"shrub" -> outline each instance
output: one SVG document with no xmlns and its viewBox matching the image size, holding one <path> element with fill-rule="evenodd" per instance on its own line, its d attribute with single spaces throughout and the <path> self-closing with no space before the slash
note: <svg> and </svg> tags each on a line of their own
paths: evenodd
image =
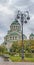
<svg viewBox="0 0 34 65">
<path fill-rule="evenodd" d="M 25 57 L 30 58 L 32 58 L 32 54 L 30 53 L 25 53 Z"/>
</svg>

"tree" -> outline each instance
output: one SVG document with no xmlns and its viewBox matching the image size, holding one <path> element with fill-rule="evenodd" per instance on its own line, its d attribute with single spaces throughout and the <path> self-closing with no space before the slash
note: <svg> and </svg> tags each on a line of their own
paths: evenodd
<svg viewBox="0 0 34 65">
<path fill-rule="evenodd" d="M 17 53 L 19 53 L 20 54 L 22 49 L 22 45 L 20 41 L 20 45 L 19 42 L 15 41 L 17 42 L 13 42 L 12 47 L 11 45 L 10 51 L 13 55 Z"/>
<path fill-rule="evenodd" d="M 0 52 L 4 53 L 4 52 L 8 50 L 3 46 L 0 46 Z"/>
<path fill-rule="evenodd" d="M 26 49 L 25 47 L 26 51 L 31 52 L 31 45 L 32 44 L 28 43 L 26 45 Z"/>
<path fill-rule="evenodd" d="M 18 52 L 18 47 L 19 47 L 17 42 L 14 42 L 11 47 L 10 50 L 10 52 Z"/>
</svg>

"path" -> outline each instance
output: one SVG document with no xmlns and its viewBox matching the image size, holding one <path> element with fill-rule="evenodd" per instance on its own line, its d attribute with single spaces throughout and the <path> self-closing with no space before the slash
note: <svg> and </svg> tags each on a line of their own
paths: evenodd
<svg viewBox="0 0 34 65">
<path fill-rule="evenodd" d="M 8 61 L 8 62 L 3 60 L 2 56 L 1 58 L 0 56 L 0 65 L 34 65 L 34 62 L 14 62 Z"/>
<path fill-rule="evenodd" d="M 0 62 L 0 65 L 34 65 L 34 63 L 28 62 Z"/>
</svg>

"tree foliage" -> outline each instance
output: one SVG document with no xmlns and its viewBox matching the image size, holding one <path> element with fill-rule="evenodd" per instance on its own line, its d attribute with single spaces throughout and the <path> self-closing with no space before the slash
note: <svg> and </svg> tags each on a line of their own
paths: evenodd
<svg viewBox="0 0 34 65">
<path fill-rule="evenodd" d="M 4 52 L 8 50 L 3 46 L 0 46 L 0 52 L 4 53 Z"/>
</svg>

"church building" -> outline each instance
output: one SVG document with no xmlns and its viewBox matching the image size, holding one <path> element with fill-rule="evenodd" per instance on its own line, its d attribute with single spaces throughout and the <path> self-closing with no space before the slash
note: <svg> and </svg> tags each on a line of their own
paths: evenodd
<svg viewBox="0 0 34 65">
<path fill-rule="evenodd" d="M 7 34 L 4 38 L 4 45 L 8 48 L 10 48 L 13 42 L 16 41 L 22 40 L 22 35 L 21 26 L 19 22 L 17 21 L 19 20 L 15 20 L 15 22 L 14 20 L 10 26 L 10 29 Z M 24 39 L 28 39 L 27 38 L 24 34 L 23 38 L 24 36 Z"/>
</svg>

